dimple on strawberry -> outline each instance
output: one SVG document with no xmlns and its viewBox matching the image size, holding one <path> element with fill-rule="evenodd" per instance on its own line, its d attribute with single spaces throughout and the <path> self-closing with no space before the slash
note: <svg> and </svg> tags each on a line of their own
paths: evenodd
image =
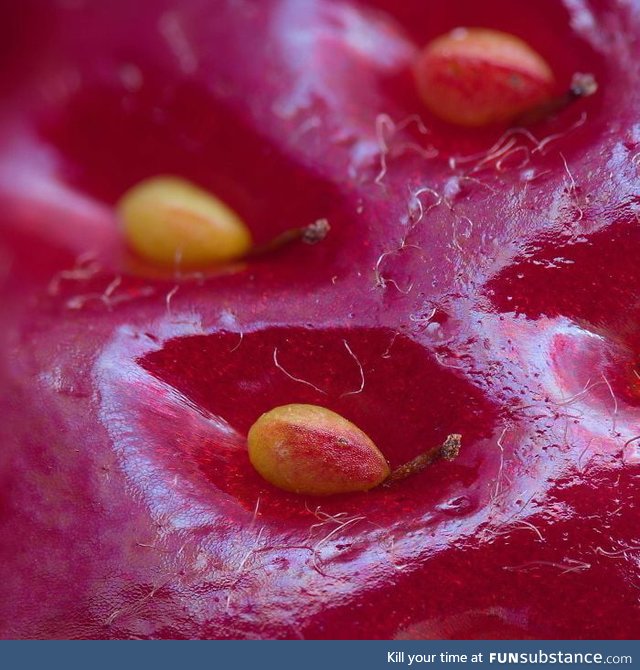
<svg viewBox="0 0 640 670">
<path fill-rule="evenodd" d="M 385 2 L 199 2 L 157 4 L 4 3 L 4 99 L 0 117 L 0 272 L 4 326 L 0 335 L 1 445 L 0 549 L 3 568 L 0 633 L 4 637 L 177 638 L 633 638 L 638 634 L 637 515 L 634 490 L 638 475 L 637 285 L 638 89 L 632 49 L 640 27 L 633 4 L 601 3 L 597 10 L 572 3 Z M 320 407 L 365 434 L 394 472 L 452 435 L 462 435 L 460 453 L 452 460 L 440 459 L 391 484 L 318 497 L 273 486 L 253 468 L 246 437 L 259 417 L 287 404 Z M 490 30 L 519 40 L 548 66 L 554 81 L 541 98 L 486 125 L 463 126 L 426 104 L 416 69 L 431 44 L 459 28 Z M 181 211 L 201 241 L 190 264 L 180 224 L 149 254 L 132 244 L 120 205 L 131 191 L 160 176 L 180 185 Z M 200 254 L 220 212 L 231 214 L 240 243 L 228 254 L 201 262 Z M 596 95 L 571 97 L 572 83 L 577 82 Z M 160 220 L 165 200 L 153 197 L 150 211 Z M 205 209 L 193 217 L 193 188 Z"/>
</svg>

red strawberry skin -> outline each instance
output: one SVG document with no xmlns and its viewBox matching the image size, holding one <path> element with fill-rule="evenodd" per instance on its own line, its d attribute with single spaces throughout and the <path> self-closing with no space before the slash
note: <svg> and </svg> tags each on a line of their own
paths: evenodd
<svg viewBox="0 0 640 670">
<path fill-rule="evenodd" d="M 82 3 L 5 3 L 1 10 L 4 103 L 0 109 L 0 483 L 0 635 L 5 638 L 636 638 L 639 632 L 640 542 L 636 491 L 640 472 L 639 293 L 638 249 L 640 76 L 634 62 L 640 34 L 640 4 L 633 2 L 568 3 L 440 2 L 371 3 L 282 0 Z M 423 44 L 458 25 L 480 25 L 517 34 L 541 54 L 563 83 L 577 70 L 596 74 L 600 92 L 525 132 L 460 130 L 446 127 L 424 113 L 413 85 L 412 64 Z M 131 261 L 123 247 L 112 206 L 127 188 L 158 173 L 182 176 L 218 195 L 246 220 L 259 244 L 288 229 L 326 218 L 332 227 L 326 239 L 313 247 L 299 243 L 207 276 L 156 276 Z M 394 468 L 453 433 L 462 433 L 462 454 L 388 488 L 318 500 L 285 493 L 267 485 L 247 462 L 246 431 L 261 413 L 287 403 L 320 404 L 340 413 L 370 435 Z"/>
</svg>

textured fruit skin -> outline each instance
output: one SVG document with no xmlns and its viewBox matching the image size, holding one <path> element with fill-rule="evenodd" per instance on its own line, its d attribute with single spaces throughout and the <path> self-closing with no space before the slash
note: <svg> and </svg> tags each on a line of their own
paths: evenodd
<svg viewBox="0 0 640 670">
<path fill-rule="evenodd" d="M 248 450 L 251 463 L 261 475 L 276 487 L 296 493 L 321 496 L 369 490 L 383 482 L 391 473 L 383 455 L 367 435 L 356 426 L 336 413 L 318 406 L 298 404 L 291 404 L 276 408 L 262 415 L 250 429 L 248 435 Z"/>
<path fill-rule="evenodd" d="M 554 86 L 554 78 L 550 66 L 520 38 L 503 32 L 478 28 L 458 28 L 447 34 L 439 37 L 426 46 L 415 67 L 416 83 L 421 99 L 433 114 L 448 122 L 464 126 L 482 126 L 509 122 L 525 112 L 543 104 L 550 99 Z"/>
<path fill-rule="evenodd" d="M 0 630 L 2 637 L 193 638 L 638 638 L 638 510 L 639 457 L 640 389 L 634 372 L 640 345 L 640 232 L 637 224 L 640 78 L 636 65 L 640 12 L 639 2 L 396 2 L 345 4 L 315 1 L 216 2 L 215 21 L 209 0 L 112 3 L 2 2 L 3 102 L 0 111 L 0 270 L 2 317 L 0 339 Z M 410 69 L 422 45 L 459 25 L 487 25 L 522 36 L 553 65 L 558 82 L 581 70 L 595 73 L 600 92 L 528 131 L 539 140 L 560 134 L 539 151 L 522 131 L 506 138 L 512 153 L 481 163 L 503 131 L 431 127 L 425 136 L 412 124 L 392 134 L 382 114 L 399 123 L 422 110 Z M 327 217 L 332 231 L 319 245 L 292 245 L 234 272 L 154 281 L 128 272 L 114 205 L 126 188 L 156 174 L 179 174 L 216 194 L 245 219 L 259 244 L 290 228 Z M 394 468 L 454 432 L 464 436 L 460 456 L 392 486 L 321 500 L 288 494 L 267 485 L 246 460 L 246 433 L 259 414 L 287 402 L 319 404 L 346 416 L 370 436 Z M 178 49 L 180 29 L 192 51 Z"/>
<path fill-rule="evenodd" d="M 179 177 L 153 177 L 138 184 L 124 194 L 117 206 L 126 240 L 130 247 L 142 257 L 154 264 L 172 267 L 203 268 L 237 259 L 247 253 L 251 246 L 251 235 L 243 221 L 228 207 L 213 195 Z"/>
</svg>

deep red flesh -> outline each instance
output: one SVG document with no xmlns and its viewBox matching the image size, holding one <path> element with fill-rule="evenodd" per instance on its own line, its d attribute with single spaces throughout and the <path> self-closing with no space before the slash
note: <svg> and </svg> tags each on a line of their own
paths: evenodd
<svg viewBox="0 0 640 670">
<path fill-rule="evenodd" d="M 391 2 L 205 1 L 86 3 L 5 3 L 1 11 L 4 101 L 0 110 L 0 272 L 3 324 L 0 334 L 0 566 L 0 633 L 3 637 L 636 638 L 640 632 L 640 531 L 635 497 L 640 470 L 640 432 L 640 289 L 638 69 L 639 2 Z M 601 86 L 597 95 L 530 129 L 542 146 L 528 135 L 449 128 L 424 114 L 413 88 L 410 65 L 419 47 L 457 25 L 478 25 L 514 32 L 549 61 L 561 84 L 577 71 L 594 72 Z M 332 224 L 329 236 L 317 246 L 296 245 L 207 277 L 157 278 L 139 271 L 124 252 L 111 205 L 140 178 L 175 173 L 215 192 L 245 217 L 258 241 L 324 217 Z M 249 426 L 265 409 L 291 402 L 324 404 L 362 427 L 395 466 L 458 431 L 464 443 L 457 461 L 437 464 L 412 478 L 363 494 L 316 499 L 286 494 L 264 483 L 248 464 L 244 439 Z M 515 141 L 503 154 L 483 162 L 489 146 Z M 423 135 L 413 116 L 420 113 L 431 133 Z"/>
</svg>

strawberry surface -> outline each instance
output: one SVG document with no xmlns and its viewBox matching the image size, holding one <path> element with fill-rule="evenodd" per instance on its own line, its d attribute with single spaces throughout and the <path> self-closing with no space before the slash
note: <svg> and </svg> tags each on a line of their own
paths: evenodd
<svg viewBox="0 0 640 670">
<path fill-rule="evenodd" d="M 0 337 L 0 563 L 0 636 L 24 638 L 636 638 L 640 630 L 640 535 L 636 502 L 640 463 L 639 287 L 640 75 L 635 63 L 640 40 L 639 2 L 541 2 L 260 0 L 198 0 L 100 3 L 32 0 L 1 7 L 4 101 L 0 110 L 0 289 L 4 317 Z M 548 61 L 562 90 L 576 71 L 595 74 L 599 92 L 529 127 L 470 129 L 446 125 L 426 112 L 415 89 L 412 66 L 427 41 L 460 25 L 487 27 L 518 35 Z M 247 429 L 264 411 L 289 403 L 309 403 L 332 409 L 362 428 L 395 468 L 454 433 L 463 435 L 460 456 L 386 487 L 320 499 L 280 491 L 262 480 L 248 462 Z M 243 217 L 259 245 L 292 228 L 326 218 L 332 228 L 316 246 L 299 242 L 207 272 L 157 271 L 130 257 L 113 207 L 123 193 L 144 178 L 174 174 L 214 193 Z"/>
</svg>

